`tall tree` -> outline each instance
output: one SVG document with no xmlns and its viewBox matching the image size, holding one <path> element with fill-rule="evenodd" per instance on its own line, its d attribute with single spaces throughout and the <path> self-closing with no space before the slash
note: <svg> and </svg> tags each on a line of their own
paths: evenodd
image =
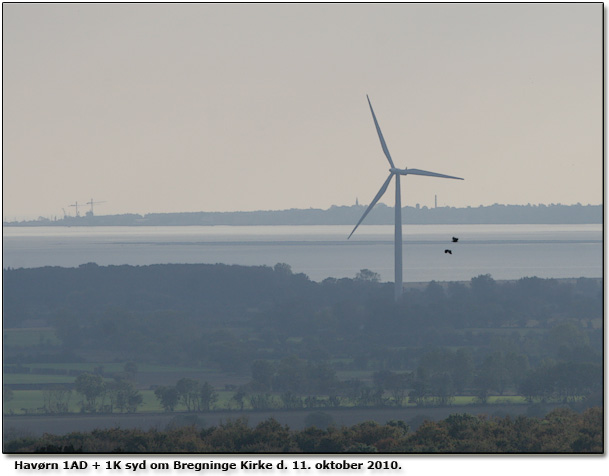
<svg viewBox="0 0 609 476">
<path fill-rule="evenodd" d="M 180 395 L 176 387 L 161 386 L 161 387 L 156 388 L 154 392 L 156 397 L 167 412 L 172 412 L 175 408 L 179 402 Z"/>
<path fill-rule="evenodd" d="M 87 411 L 96 411 L 98 399 L 104 394 L 105 389 L 102 377 L 98 374 L 82 373 L 75 380 L 75 391 L 84 396 L 86 401 L 84 407 Z"/>
</svg>

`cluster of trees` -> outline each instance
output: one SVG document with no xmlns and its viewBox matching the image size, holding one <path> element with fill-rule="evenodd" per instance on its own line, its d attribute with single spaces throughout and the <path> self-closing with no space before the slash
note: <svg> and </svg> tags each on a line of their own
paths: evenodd
<svg viewBox="0 0 609 476">
<path fill-rule="evenodd" d="M 530 402 L 553 399 L 565 402 L 574 402 L 583 395 L 592 395 L 602 390 L 602 364 L 598 362 L 557 361 L 552 359 L 546 359 L 537 367 L 530 367 L 527 355 L 510 352 L 496 351 L 487 355 L 478 365 L 474 363 L 473 355 L 470 349 L 460 349 L 455 351 L 448 349 L 438 349 L 424 355 L 411 381 L 404 383 L 412 389 L 409 394 L 410 401 L 421 405 L 430 404 L 444 405 L 450 403 L 456 395 L 471 394 L 476 395 L 480 403 L 486 403 L 490 395 L 519 394 L 525 396 Z"/>
<path fill-rule="evenodd" d="M 135 412 L 143 402 L 143 396 L 137 389 L 133 381 L 136 366 L 133 362 L 129 362 L 124 365 L 125 373 L 116 375 L 111 381 L 103 379 L 100 372 L 93 373 L 85 372 L 78 375 L 75 380 L 73 385 L 62 385 L 62 384 L 47 386 L 42 390 L 43 407 L 38 410 L 44 413 L 65 413 L 69 411 L 69 405 L 74 392 L 80 397 L 79 403 L 81 412 Z M 12 396 L 12 392 L 7 396 L 5 387 L 4 401 L 8 401 Z"/>
<path fill-rule="evenodd" d="M 133 382 L 123 378 L 118 377 L 109 382 L 105 382 L 99 374 L 83 373 L 76 378 L 74 385 L 75 391 L 83 397 L 81 400 L 81 412 L 113 412 L 115 409 L 121 412 L 135 412 L 139 406 L 143 404 L 143 396 L 136 388 Z"/>
<path fill-rule="evenodd" d="M 46 434 L 39 438 L 21 438 L 3 442 L 5 453 L 185 453 L 325 453 L 536 453 L 603 453 L 603 413 L 601 408 L 596 407 L 579 414 L 564 408 L 553 410 L 542 419 L 520 416 L 516 417 L 490 418 L 465 414 L 454 414 L 441 421 L 426 421 L 413 432 L 404 421 L 392 421 L 382 424 L 368 421 L 349 427 L 338 427 L 331 425 L 325 429 L 312 425 L 302 430 L 293 430 L 271 418 L 250 428 L 246 419 L 230 420 L 219 425 L 201 429 L 193 425 L 170 429 L 165 431 L 153 430 L 121 429 L 95 430 L 89 433 L 74 433 L 62 436 Z"/>
<path fill-rule="evenodd" d="M 188 411 L 209 411 L 218 398 L 218 394 L 215 390 L 212 385 L 207 382 L 202 383 L 194 379 L 188 378 L 182 378 L 177 382 L 175 386 L 165 386 L 157 387 L 154 392 L 156 397 L 166 411 L 173 411 L 179 403 Z"/>
<path fill-rule="evenodd" d="M 247 407 L 258 410 L 278 409 L 311 409 L 349 405 L 361 407 L 402 406 L 410 402 L 420 406 L 451 404 L 457 395 L 476 395 L 480 403 L 486 403 L 490 395 L 519 394 L 525 396 L 530 403 L 552 400 L 575 404 L 582 396 L 599 394 L 602 390 L 602 364 L 587 362 L 564 362 L 547 359 L 538 367 L 531 368 L 526 355 L 496 351 L 486 356 L 479 364 L 475 363 L 471 349 L 465 348 L 456 350 L 441 348 L 423 354 L 416 370 L 409 372 L 382 370 L 374 372 L 369 383 L 357 378 L 339 380 L 335 370 L 325 362 L 309 362 L 292 355 L 277 362 L 256 359 L 251 366 L 252 381 L 236 389 L 230 405 L 241 410 Z M 211 385 L 184 378 L 174 386 L 156 388 L 155 395 L 166 411 L 174 411 L 177 407 L 191 411 L 206 411 L 212 409 L 218 395 Z"/>
<path fill-rule="evenodd" d="M 293 354 L 282 359 L 277 363 L 267 360 L 257 360 L 253 362 L 251 367 L 252 381 L 249 386 L 252 390 L 261 391 L 287 392 L 321 394 L 334 393 L 338 385 L 338 380 L 335 370 L 324 361 L 312 362 L 301 359 Z"/>
<path fill-rule="evenodd" d="M 433 405 L 446 405 L 452 403 L 457 395 L 475 395 L 480 403 L 487 403 L 489 395 L 521 394 L 530 402 L 556 400 L 566 403 L 573 403 L 583 396 L 596 394 L 602 391 L 602 366 L 600 362 L 566 362 L 547 359 L 538 367 L 531 368 L 526 355 L 500 351 L 489 354 L 479 363 L 475 362 L 471 349 L 465 348 L 456 350 L 439 348 L 423 354 L 415 371 L 402 371 L 380 370 L 373 373 L 372 382 L 367 383 L 357 378 L 340 381 L 334 370 L 325 363 L 312 364 L 294 356 L 283 359 L 277 364 L 270 361 L 256 360 L 252 366 L 252 381 L 238 390 L 243 395 L 260 392 L 274 392 L 282 395 L 283 408 L 309 408 L 349 404 L 357 406 L 402 406 L 408 402 L 422 406 Z M 312 395 L 328 395 L 328 399 L 318 399 Z M 267 408 L 277 405 L 269 399 Z"/>
<path fill-rule="evenodd" d="M 602 393 L 603 369 L 601 363 L 583 362 L 563 362 L 545 361 L 540 367 L 530 370 L 523 379 L 519 382 L 518 391 L 530 401 L 537 399 L 544 400 L 552 398 L 559 399 L 565 402 L 574 402 L 583 395 L 589 396 Z"/>
</svg>

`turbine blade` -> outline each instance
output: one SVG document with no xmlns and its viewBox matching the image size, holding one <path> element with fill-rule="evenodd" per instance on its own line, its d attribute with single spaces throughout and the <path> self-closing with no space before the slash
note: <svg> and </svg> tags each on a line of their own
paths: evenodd
<svg viewBox="0 0 609 476">
<path fill-rule="evenodd" d="M 379 191 L 370 204 L 358 222 L 349 236 L 348 239 L 351 237 L 357 228 L 361 223 L 374 206 L 383 195 L 385 192 L 394 174 L 392 172 L 382 186 Z"/>
<path fill-rule="evenodd" d="M 437 173 L 418 169 L 407 169 L 405 170 L 400 172 L 401 175 L 410 175 L 408 174 L 417 175 L 437 177 L 453 179 L 464 180 L 463 178 L 452 176 Z"/>
<path fill-rule="evenodd" d="M 382 133 L 371 104 L 367 94 L 367 98 L 369 105 L 373 118 L 378 135 L 382 146 L 383 151 L 387 158 L 392 168 L 396 168 L 393 162 L 389 152 Z"/>
</svg>

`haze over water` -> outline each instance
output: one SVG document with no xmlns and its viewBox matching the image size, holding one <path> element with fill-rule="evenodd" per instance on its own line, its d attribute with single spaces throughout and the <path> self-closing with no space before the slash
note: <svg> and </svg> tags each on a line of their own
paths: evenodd
<svg viewBox="0 0 609 476">
<path fill-rule="evenodd" d="M 366 268 L 381 274 L 381 281 L 393 281 L 393 225 L 366 226 L 362 225 L 351 239 L 347 240 L 352 226 L 252 226 L 174 227 L 73 227 L 3 228 L 3 268 L 53 266 L 74 267 L 91 261 L 101 265 L 145 265 L 167 263 L 219 263 L 245 265 L 273 265 L 279 262 L 288 263 L 295 273 L 303 273 L 316 282 L 328 278 L 353 278 L 359 270 Z M 532 276 L 545 278 L 602 277 L 602 224 L 584 225 L 410 225 L 404 228 L 404 282 L 468 280 L 480 274 L 491 274 L 494 279 L 516 279 Z M 451 243 L 452 235 L 460 238 L 458 243 Z M 453 254 L 444 253 L 449 248 Z"/>
</svg>

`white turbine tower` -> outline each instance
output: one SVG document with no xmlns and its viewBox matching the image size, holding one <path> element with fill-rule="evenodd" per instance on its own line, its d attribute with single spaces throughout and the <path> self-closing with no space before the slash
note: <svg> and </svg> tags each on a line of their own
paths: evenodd
<svg viewBox="0 0 609 476">
<path fill-rule="evenodd" d="M 388 187 L 391 180 L 394 176 L 396 177 L 395 210 L 395 241 L 394 245 L 395 253 L 395 298 L 397 302 L 402 295 L 403 290 L 402 271 L 402 237 L 401 204 L 400 175 L 418 175 L 463 180 L 463 178 L 457 177 L 416 169 L 400 169 L 396 168 L 389 152 L 368 96 L 367 95 L 368 102 L 383 151 L 389 162 L 390 166 L 390 174 L 352 231 L 348 238 L 349 239 L 370 211 L 383 195 Z"/>
</svg>

